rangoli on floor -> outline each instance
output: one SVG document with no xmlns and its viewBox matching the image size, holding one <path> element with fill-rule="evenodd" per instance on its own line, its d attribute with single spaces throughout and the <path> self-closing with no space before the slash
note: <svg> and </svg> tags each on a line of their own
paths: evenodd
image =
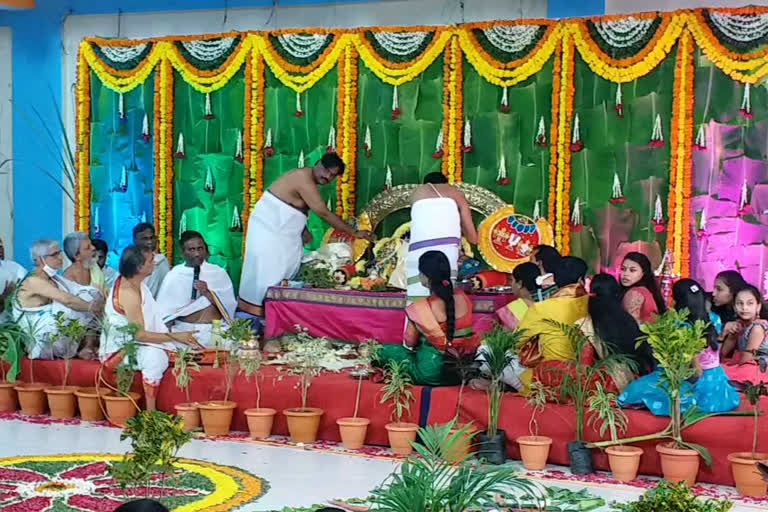
<svg viewBox="0 0 768 512">
<path fill-rule="evenodd" d="M 181 512 L 193 512 L 197 511 L 218 512 L 228 511 L 255 500 L 266 492 L 268 487 L 265 481 L 243 470 L 199 460 L 181 459 L 176 466 L 176 474 L 163 480 L 159 473 L 153 477 L 150 486 L 137 489 L 129 488 L 125 490 L 110 477 L 107 470 L 108 463 L 122 459 L 122 454 L 66 454 L 45 456 L 23 456 L 0 458 L 0 509 L 4 512 L 63 512 L 67 511 L 112 512 L 119 504 L 137 497 L 150 497 L 161 500 L 170 510 Z"/>
</svg>

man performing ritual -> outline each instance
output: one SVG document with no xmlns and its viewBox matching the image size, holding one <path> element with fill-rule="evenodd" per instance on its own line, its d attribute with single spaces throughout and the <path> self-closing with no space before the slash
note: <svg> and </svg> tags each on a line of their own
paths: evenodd
<svg viewBox="0 0 768 512">
<path fill-rule="evenodd" d="M 309 208 L 333 228 L 358 238 L 373 239 L 370 232 L 357 230 L 328 209 L 319 192 L 318 185 L 328 184 L 345 171 L 345 164 L 336 153 L 326 153 L 314 166 L 291 170 L 280 176 L 259 199 L 250 214 L 246 239 L 246 246 L 240 286 L 239 309 L 257 317 L 263 317 L 263 301 L 268 288 L 279 284 L 282 280 L 291 278 L 298 272 L 303 254 L 303 243 L 311 242 L 311 236 L 306 228 L 306 224 Z"/>
<path fill-rule="evenodd" d="M 63 280 L 56 275 L 63 265 L 62 253 L 57 242 L 52 240 L 42 239 L 34 242 L 30 249 L 30 258 L 35 264 L 35 268 L 21 283 L 13 304 L 12 315 L 22 328 L 31 335 L 33 342 L 28 349 L 28 357 L 32 359 L 53 359 L 54 357 L 73 356 L 66 344 L 60 345 L 51 340 L 57 333 L 55 314 L 62 312 L 69 317 L 77 313 L 90 313 L 101 316 L 104 306 L 104 297 L 97 297 L 89 302 L 69 293 Z"/>
<path fill-rule="evenodd" d="M 73 264 L 64 272 L 61 280 L 70 293 L 88 302 L 92 302 L 96 299 L 103 303 L 107 294 L 107 290 L 104 275 L 100 267 L 96 264 L 94 256 L 94 248 L 86 233 L 82 232 L 75 232 L 66 236 L 63 243 L 65 255 Z M 98 336 L 89 334 L 85 338 L 77 356 L 83 359 L 93 359 L 97 356 L 98 344 Z M 91 312 L 74 312 L 69 316 L 78 320 L 91 331 L 98 331 L 101 316 Z"/>
<path fill-rule="evenodd" d="M 0 322 L 5 318 L 4 309 L 6 298 L 11 295 L 13 291 L 21 280 L 23 280 L 27 273 L 26 269 L 17 263 L 13 261 L 5 259 L 5 253 L 2 239 L 0 237 Z"/>
<path fill-rule="evenodd" d="M 102 330 L 99 351 L 99 358 L 107 367 L 115 369 L 123 359 L 123 348 L 131 336 L 124 329 L 130 324 L 135 324 L 139 328 L 134 337 L 138 345 L 135 355 L 135 360 L 127 362 L 142 373 L 145 393 L 146 409 L 151 411 L 156 409 L 156 394 L 164 373 L 170 363 L 167 352 L 186 346 L 201 348 L 195 340 L 193 331 L 170 333 L 164 323 L 157 304 L 151 294 L 145 280 L 154 271 L 154 252 L 150 249 L 128 246 L 121 256 L 119 268 L 120 274 L 110 292 L 105 309 L 106 327 Z"/>
<path fill-rule="evenodd" d="M 448 259 L 451 266 L 451 279 L 455 281 L 458 271 L 458 261 L 462 234 L 470 244 L 476 244 L 478 237 L 472 218 L 468 201 L 462 192 L 449 184 L 447 178 L 439 172 L 433 172 L 424 177 L 424 185 L 415 189 L 411 197 L 411 220 L 409 249 L 407 263 L 408 286 L 407 291 L 407 303 L 410 304 L 420 298 L 429 297 L 430 291 L 420 282 L 418 265 L 419 259 L 426 252 L 436 250 L 444 253 Z"/>
<path fill-rule="evenodd" d="M 194 331 L 197 341 L 206 347 L 210 346 L 213 321 L 223 319 L 228 323 L 234 314 L 237 303 L 232 282 L 224 269 L 207 261 L 209 254 L 207 244 L 200 233 L 193 231 L 185 231 L 180 237 L 185 263 L 175 266 L 165 278 L 158 294 L 157 302 L 161 310 L 166 324 L 170 326 L 172 332 L 183 331 Z"/>
<path fill-rule="evenodd" d="M 164 254 L 156 252 L 158 242 L 156 236 L 154 226 L 148 223 L 141 223 L 133 228 L 133 239 L 134 245 L 151 250 L 154 256 L 154 269 L 151 275 L 148 276 L 146 283 L 153 296 L 156 298 L 165 277 L 170 272 L 170 265 Z"/>
</svg>

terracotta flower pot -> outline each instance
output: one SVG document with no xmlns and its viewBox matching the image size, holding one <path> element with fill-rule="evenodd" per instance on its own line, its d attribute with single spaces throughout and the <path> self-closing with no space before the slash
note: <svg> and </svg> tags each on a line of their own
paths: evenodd
<svg viewBox="0 0 768 512">
<path fill-rule="evenodd" d="M 107 419 L 113 424 L 122 427 L 126 427 L 126 421 L 137 413 L 137 407 L 133 404 L 140 399 L 140 394 L 133 392 L 129 392 L 130 398 L 112 393 L 100 395 L 105 404 Z"/>
<path fill-rule="evenodd" d="M 418 429 L 418 425 L 413 423 L 390 423 L 385 425 L 388 433 L 389 442 L 393 453 L 399 455 L 409 455 L 413 452 L 413 447 L 411 443 L 415 440 Z"/>
<path fill-rule="evenodd" d="M 197 403 L 182 403 L 174 405 L 174 407 L 178 416 L 182 418 L 184 429 L 188 431 L 198 428 L 200 425 L 200 412 Z"/>
<path fill-rule="evenodd" d="M 768 491 L 768 484 L 762 477 L 756 466 L 756 461 L 768 459 L 768 453 L 756 453 L 754 459 L 751 452 L 738 452 L 729 454 L 727 458 L 730 463 L 733 476 L 738 492 L 743 496 L 752 496 L 754 497 L 765 496 Z"/>
<path fill-rule="evenodd" d="M 45 411 L 46 405 L 44 390 L 47 385 L 39 383 L 20 383 L 13 387 L 18 395 L 18 399 L 23 413 L 27 415 L 40 415 Z"/>
<path fill-rule="evenodd" d="M 685 482 L 689 487 L 695 483 L 700 463 L 700 457 L 697 451 L 689 449 L 683 449 L 675 448 L 669 443 L 665 443 L 656 445 L 656 449 L 659 454 L 661 462 L 662 472 L 664 479 L 672 483 Z"/>
<path fill-rule="evenodd" d="M 18 402 L 16 389 L 14 389 L 15 383 L 4 381 L 0 381 L 0 411 L 16 411 L 18 408 Z"/>
<path fill-rule="evenodd" d="M 102 421 L 104 418 L 104 414 L 102 408 L 102 404 L 98 393 L 95 388 L 80 388 L 74 392 L 77 399 L 81 419 L 85 421 Z"/>
<path fill-rule="evenodd" d="M 245 413 L 251 438 L 256 439 L 263 439 L 269 437 L 271 434 L 274 418 L 277 412 L 275 409 L 267 408 L 253 408 L 245 410 Z"/>
<path fill-rule="evenodd" d="M 204 431 L 206 435 L 224 435 L 229 433 L 234 410 L 237 406 L 237 402 L 227 401 L 209 401 L 198 404 L 201 419 Z"/>
<path fill-rule="evenodd" d="M 317 438 L 317 432 L 319 428 L 320 419 L 324 413 L 323 409 L 307 407 L 309 408 L 291 408 L 283 410 L 283 413 L 286 417 L 291 440 L 296 443 L 303 443 L 307 444 L 314 443 Z"/>
<path fill-rule="evenodd" d="M 465 459 L 473 449 L 473 435 L 477 430 L 474 426 L 470 425 L 468 429 L 457 441 L 453 447 L 448 451 L 447 447 L 444 448 L 444 456 L 446 461 L 457 463 Z M 452 437 L 466 425 L 455 425 L 449 432 L 449 436 Z"/>
<path fill-rule="evenodd" d="M 336 422 L 339 427 L 340 435 L 344 448 L 350 450 L 355 450 L 360 449 L 364 445 L 368 427 L 370 420 L 366 418 L 354 417 L 338 418 Z"/>
<path fill-rule="evenodd" d="M 545 468 L 553 439 L 545 436 L 522 436 L 515 439 L 519 445 L 522 461 L 525 468 L 531 470 L 541 470 Z"/>
<path fill-rule="evenodd" d="M 51 417 L 63 419 L 73 418 L 75 414 L 76 399 L 74 394 L 77 388 L 73 386 L 54 386 L 45 388 L 45 392 L 47 396 L 49 409 Z"/>
<path fill-rule="evenodd" d="M 643 449 L 632 446 L 623 446 L 619 445 L 606 448 L 606 452 L 609 458 L 609 465 L 614 479 L 623 482 L 628 482 L 634 480 L 637 476 L 640 459 L 643 453 Z"/>
</svg>

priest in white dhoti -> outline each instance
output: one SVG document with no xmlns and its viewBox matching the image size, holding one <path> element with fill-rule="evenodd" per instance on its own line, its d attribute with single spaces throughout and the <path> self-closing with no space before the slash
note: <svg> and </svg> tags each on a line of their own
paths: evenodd
<svg viewBox="0 0 768 512">
<path fill-rule="evenodd" d="M 319 192 L 318 186 L 328 184 L 344 172 L 345 164 L 336 153 L 327 153 L 312 167 L 294 169 L 281 175 L 260 198 L 250 213 L 246 238 L 246 245 L 240 285 L 239 309 L 255 317 L 264 317 L 263 304 L 267 289 L 295 276 L 299 269 L 303 253 L 303 244 L 311 242 L 311 236 L 306 228 L 307 215 L 310 209 L 332 227 L 357 238 L 372 239 L 371 232 L 357 230 L 328 209 Z"/>
<path fill-rule="evenodd" d="M 5 259 L 5 252 L 2 238 L 0 238 L 0 321 L 6 321 L 9 317 L 8 312 L 5 311 L 5 303 L 7 299 L 13 292 L 20 282 L 23 280 L 27 273 L 26 269 L 14 261 Z"/>
<path fill-rule="evenodd" d="M 153 225 L 148 223 L 141 223 L 133 228 L 133 241 L 136 246 L 151 250 L 153 252 L 154 264 L 154 270 L 146 279 L 146 283 L 151 292 L 153 297 L 157 297 L 164 278 L 170 271 L 170 264 L 164 254 L 156 252 L 158 243 Z"/>
<path fill-rule="evenodd" d="M 131 323 L 138 327 L 135 337 L 137 347 L 135 361 L 124 361 L 142 373 L 147 411 L 155 410 L 157 392 L 164 374 L 169 364 L 168 352 L 184 346 L 202 348 L 196 341 L 192 331 L 172 333 L 168 331 L 159 308 L 145 282 L 146 277 L 150 275 L 154 268 L 153 251 L 130 245 L 122 253 L 120 263 L 120 275 L 111 289 L 105 308 L 105 320 L 99 350 L 99 358 L 109 368 L 113 369 L 123 362 L 123 347 L 130 341 L 130 336 L 125 330 Z"/>
<path fill-rule="evenodd" d="M 27 350 L 28 357 L 32 359 L 52 359 L 58 357 L 72 357 L 77 348 L 61 343 L 57 336 L 56 321 L 56 313 L 63 312 L 69 319 L 81 313 L 100 314 L 104 307 L 104 298 L 97 298 L 87 301 L 69 292 L 66 283 L 57 273 L 63 266 L 62 252 L 55 240 L 41 239 L 33 243 L 30 249 L 30 257 L 35 264 L 35 268 L 21 283 L 12 305 L 12 316 L 29 335 Z"/>
<path fill-rule="evenodd" d="M 477 244 L 477 234 L 472 218 L 468 201 L 462 192 L 449 184 L 447 178 L 438 171 L 425 176 L 423 185 L 414 190 L 411 199 L 411 219 L 409 249 L 407 263 L 407 303 L 409 304 L 420 298 L 429 297 L 430 291 L 420 282 L 418 266 L 419 257 L 426 252 L 436 250 L 442 252 L 447 256 L 451 266 L 451 277 L 455 280 L 458 274 L 458 264 L 462 234 L 470 244 Z"/>
<path fill-rule="evenodd" d="M 235 311 L 237 304 L 231 279 L 224 269 L 207 261 L 209 255 L 207 243 L 198 231 L 185 231 L 180 237 L 185 263 L 175 266 L 165 278 L 157 297 L 157 302 L 162 312 L 165 322 L 173 332 L 182 331 L 194 331 L 196 339 L 204 346 L 208 347 L 212 346 L 211 333 L 214 320 L 222 321 L 224 325 L 230 323 Z"/>
</svg>

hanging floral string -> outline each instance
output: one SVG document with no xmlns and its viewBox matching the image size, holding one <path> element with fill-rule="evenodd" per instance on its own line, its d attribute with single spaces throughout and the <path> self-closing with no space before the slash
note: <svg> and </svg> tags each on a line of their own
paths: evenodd
<svg viewBox="0 0 768 512">
<path fill-rule="evenodd" d="M 384 189 L 385 191 L 391 189 L 393 185 L 393 183 L 392 172 L 389 163 L 386 168 L 386 171 Z"/>
<path fill-rule="evenodd" d="M 326 153 L 331 153 L 336 152 L 336 130 L 334 126 L 331 126 L 329 130 L 328 141 L 326 148 Z"/>
<path fill-rule="evenodd" d="M 582 228 L 581 214 L 580 209 L 581 209 L 580 200 L 577 196 L 573 204 L 573 209 L 570 218 L 570 227 L 572 232 L 580 232 Z"/>
<path fill-rule="evenodd" d="M 507 175 L 505 155 L 502 153 L 500 157 L 499 166 L 497 174 L 496 183 L 503 186 L 509 184 L 510 181 Z"/>
<path fill-rule="evenodd" d="M 664 140 L 662 126 L 662 122 L 660 114 L 657 114 L 655 118 L 654 124 L 651 137 L 648 145 L 651 147 L 664 147 Z"/>
<path fill-rule="evenodd" d="M 93 232 L 95 238 L 101 238 L 102 232 L 100 225 L 100 207 L 96 206 L 94 209 Z"/>
<path fill-rule="evenodd" d="M 706 140 L 705 124 L 701 124 L 699 127 L 693 148 L 699 151 L 703 151 L 707 149 Z"/>
<path fill-rule="evenodd" d="M 463 143 L 462 150 L 464 153 L 468 153 L 472 152 L 474 148 L 472 144 L 472 140 L 471 125 L 469 120 L 467 119 L 464 124 Z"/>
<path fill-rule="evenodd" d="M 663 215 L 662 202 L 660 197 L 657 193 L 654 205 L 654 214 L 652 220 L 655 233 L 663 232 L 665 228 L 664 216 Z"/>
<path fill-rule="evenodd" d="M 697 233 L 697 237 L 700 241 L 708 236 L 707 227 L 707 222 L 706 209 L 702 209 L 700 213 Z"/>
<path fill-rule="evenodd" d="M 544 116 L 541 116 L 539 122 L 536 137 L 535 143 L 542 148 L 546 148 L 548 144 L 547 143 L 545 124 Z"/>
<path fill-rule="evenodd" d="M 297 167 L 300 168 L 304 168 L 305 166 L 305 157 L 303 149 L 302 149 L 298 157 Z"/>
<path fill-rule="evenodd" d="M 230 228 L 229 228 L 231 232 L 239 232 L 243 231 L 240 215 L 236 204 L 233 207 L 233 211 L 230 224 Z"/>
<path fill-rule="evenodd" d="M 572 136 L 571 140 L 570 149 L 573 152 L 580 152 L 583 148 L 583 143 L 581 139 L 580 132 L 580 127 L 579 116 L 577 112 L 574 116 L 573 123 Z"/>
<path fill-rule="evenodd" d="M 302 107 L 301 99 L 301 95 L 298 91 L 296 94 L 296 105 L 294 115 L 299 118 L 303 116 L 304 114 Z"/>
<path fill-rule="evenodd" d="M 740 194 L 739 207 L 738 211 L 738 215 L 743 216 L 751 212 L 751 206 L 749 202 L 749 191 L 746 177 L 742 183 Z"/>
<path fill-rule="evenodd" d="M 118 92 L 118 110 L 119 120 L 123 122 L 126 121 L 126 117 L 124 101 L 124 95 L 121 91 L 119 94 Z"/>
<path fill-rule="evenodd" d="M 623 193 L 620 180 L 618 173 L 615 172 L 613 181 L 612 190 L 612 196 L 610 200 L 611 203 L 616 204 L 624 203 L 626 200 Z"/>
<path fill-rule="evenodd" d="M 540 209 L 542 201 L 540 199 L 535 201 L 533 213 L 533 219 L 534 221 L 538 221 L 541 217 L 540 213 Z"/>
<path fill-rule="evenodd" d="M 432 158 L 437 159 L 442 158 L 444 154 L 443 147 L 444 142 L 443 141 L 443 130 L 441 127 L 436 138 L 435 151 L 431 154 Z"/>
<path fill-rule="evenodd" d="M 399 105 L 398 91 L 398 87 L 396 84 L 393 88 L 393 94 L 391 114 L 391 120 L 397 120 L 401 114 L 402 111 Z"/>
<path fill-rule="evenodd" d="M 128 175 L 127 170 L 124 164 L 121 169 L 120 180 L 118 185 L 117 190 L 123 193 L 127 191 L 128 185 Z"/>
<path fill-rule="evenodd" d="M 141 135 L 144 142 L 148 142 L 151 138 L 151 135 L 149 129 L 148 115 L 145 113 L 143 117 L 142 124 L 142 130 Z"/>
<path fill-rule="evenodd" d="M 241 130 L 238 130 L 238 135 L 236 141 L 235 159 L 242 164 L 244 162 L 243 141 L 243 135 Z"/>
<path fill-rule="evenodd" d="M 742 116 L 746 119 L 750 119 L 753 117 L 751 105 L 750 90 L 750 83 L 746 83 L 744 86 L 743 95 L 741 105 L 739 111 Z"/>
<path fill-rule="evenodd" d="M 505 85 L 502 89 L 502 96 L 499 109 L 503 113 L 509 113 L 511 109 L 510 110 L 508 95 L 508 89 Z"/>
<path fill-rule="evenodd" d="M 370 127 L 368 124 L 366 127 L 364 138 L 363 149 L 364 149 L 366 158 L 370 158 L 373 155 L 372 150 L 372 145 Z"/>
<path fill-rule="evenodd" d="M 181 217 L 179 224 L 179 238 L 180 240 L 182 234 L 187 231 L 187 218 L 186 211 L 183 211 Z"/>
<path fill-rule="evenodd" d="M 185 147 L 183 133 L 180 131 L 177 140 L 176 150 L 173 156 L 178 159 L 183 159 L 186 157 L 185 152 Z"/>
<path fill-rule="evenodd" d="M 215 192 L 214 180 L 211 168 L 207 166 L 204 185 L 204 189 L 206 192 L 213 193 Z"/>
<path fill-rule="evenodd" d="M 622 84 L 618 82 L 617 87 L 615 102 L 614 109 L 619 119 L 623 118 L 623 105 L 622 88 Z"/>
<path fill-rule="evenodd" d="M 205 104 L 204 119 L 207 120 L 211 120 L 215 117 L 212 111 L 211 103 L 210 94 L 208 91 L 206 94 L 205 92 Z"/>
<path fill-rule="evenodd" d="M 270 157 L 274 155 L 275 151 L 273 147 L 272 132 L 271 128 L 268 128 L 265 139 L 263 152 L 265 157 Z"/>
</svg>

